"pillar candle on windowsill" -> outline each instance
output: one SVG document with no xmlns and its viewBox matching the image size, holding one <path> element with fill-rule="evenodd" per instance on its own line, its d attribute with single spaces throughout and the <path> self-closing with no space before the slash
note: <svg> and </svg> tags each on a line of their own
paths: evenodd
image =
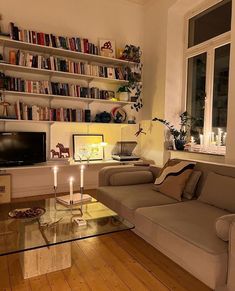
<svg viewBox="0 0 235 291">
<path fill-rule="evenodd" d="M 69 182 L 70 186 L 70 203 L 74 202 L 73 201 L 73 184 L 74 180 L 73 177 L 71 177 Z"/>
<path fill-rule="evenodd" d="M 57 180 L 58 168 L 56 165 L 53 169 L 54 177 L 54 188 L 57 188 Z"/>
<path fill-rule="evenodd" d="M 219 128 L 218 131 L 218 146 L 221 146 L 222 139 L 222 135 L 223 131 Z"/>
<path fill-rule="evenodd" d="M 211 132 L 211 143 L 214 144 L 215 140 L 215 133 L 213 132 Z"/>
<path fill-rule="evenodd" d="M 223 138 L 223 145 L 226 146 L 227 132 L 225 132 Z"/>
<path fill-rule="evenodd" d="M 200 145 L 203 146 L 204 142 L 204 138 L 203 134 L 200 134 Z"/>
</svg>

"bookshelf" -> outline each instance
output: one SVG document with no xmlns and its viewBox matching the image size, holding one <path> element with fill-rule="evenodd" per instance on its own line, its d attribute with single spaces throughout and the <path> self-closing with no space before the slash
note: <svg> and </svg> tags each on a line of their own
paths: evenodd
<svg viewBox="0 0 235 291">
<path fill-rule="evenodd" d="M 21 77 L 26 80 L 30 79 L 41 81 L 42 79 L 49 82 L 63 82 L 60 80 L 67 80 L 66 83 L 81 84 L 86 83 L 87 88 L 90 88 L 92 82 L 102 90 L 116 91 L 119 86 L 128 85 L 129 82 L 125 80 L 105 77 L 74 73 L 45 69 L 16 65 L 11 64 L 7 62 L 0 62 L 0 71 L 7 75 Z M 90 65 L 95 65 L 121 68 L 123 70 L 128 67 L 134 70 L 140 65 L 134 62 L 80 52 L 30 43 L 11 39 L 0 36 L 0 45 L 5 60 L 8 60 L 8 56 L 9 50 L 20 50 L 29 53 L 52 57 L 59 57 L 76 62 L 85 62 Z M 4 130 L 8 130 L 14 128 L 20 128 L 30 130 L 34 127 L 46 129 L 48 138 L 48 158 L 50 155 L 50 149 L 52 142 L 53 134 L 59 130 L 73 130 L 77 125 L 88 133 L 90 127 L 94 127 L 93 131 L 104 127 L 104 132 L 110 129 L 106 126 L 111 126 L 110 130 L 116 133 L 121 132 L 122 127 L 126 127 L 131 130 L 135 124 L 130 124 L 126 122 L 122 123 L 116 123 L 112 122 L 108 123 L 77 121 L 63 121 L 33 120 L 11 119 L 0 119 L 0 123 Z M 4 101 L 13 98 L 28 103 L 30 107 L 35 101 L 33 99 L 37 100 L 41 99 L 40 102 L 48 103 L 51 108 L 51 101 L 55 101 L 56 108 L 60 100 L 64 102 L 71 102 L 73 108 L 81 107 L 89 109 L 89 104 L 95 104 L 92 107 L 93 114 L 95 115 L 96 111 L 102 111 L 107 110 L 107 105 L 120 106 L 118 107 L 131 106 L 135 102 L 125 101 L 120 101 L 71 96 L 23 92 L 19 91 L 11 91 L 12 87 L 7 90 L 0 90 L 0 94 Z"/>
</svg>

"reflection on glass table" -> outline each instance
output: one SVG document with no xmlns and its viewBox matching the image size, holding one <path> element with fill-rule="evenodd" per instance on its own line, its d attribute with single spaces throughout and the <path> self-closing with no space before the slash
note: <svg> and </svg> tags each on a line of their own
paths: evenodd
<svg viewBox="0 0 235 291">
<path fill-rule="evenodd" d="M 87 226 L 78 226 L 74 220 L 76 217 L 80 217 L 80 212 L 76 209 L 71 212 L 69 211 L 55 211 L 54 206 L 54 199 L 36 201 L 16 203 L 0 205 L 0 256 L 18 252 L 23 252 L 28 250 L 32 250 L 40 248 L 47 248 L 54 245 L 70 242 L 77 240 L 133 228 L 133 225 L 120 217 L 111 210 L 102 204 L 93 200 L 89 203 L 85 204 L 83 210 L 83 217 L 81 217 L 87 221 Z M 14 219 L 9 217 L 8 213 L 14 209 L 26 208 L 27 207 L 31 208 L 36 207 L 41 207 L 46 210 L 45 214 L 38 218 L 32 219 Z M 67 210 L 65 209 L 67 208 L 60 204 L 61 209 Z"/>
</svg>

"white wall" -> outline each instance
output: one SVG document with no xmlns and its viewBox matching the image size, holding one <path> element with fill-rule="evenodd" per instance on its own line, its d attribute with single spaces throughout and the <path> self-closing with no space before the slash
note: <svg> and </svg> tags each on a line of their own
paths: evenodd
<svg viewBox="0 0 235 291">
<path fill-rule="evenodd" d="M 232 11 L 232 27 L 231 36 L 232 40 L 231 47 L 230 71 L 230 82 L 229 87 L 228 114 L 228 119 L 227 130 L 228 134 L 227 139 L 227 145 L 226 162 L 230 164 L 235 164 L 235 146 L 234 148 L 235 142 L 235 116 L 234 112 L 235 104 L 235 84 L 234 80 L 235 76 L 235 1 L 233 0 Z"/>
<path fill-rule="evenodd" d="M 7 31 L 9 22 L 13 22 L 21 28 L 68 36 L 79 36 L 88 39 L 98 45 L 98 38 L 112 39 L 116 41 L 116 48 L 122 48 L 127 44 L 133 44 L 143 47 L 143 10 L 141 5 L 124 0 L 114 1 L 116 0 L 72 0 L 68 1 L 62 0 L 44 0 L 38 1 L 22 0 L 20 1 L 10 0 L 8 1 L 1 1 L 0 8 L 0 12 L 3 18 L 2 25 L 3 30 Z M 118 126 L 114 125 L 97 126 L 93 124 L 89 129 L 86 125 L 72 126 L 68 129 L 69 124 L 51 126 L 52 147 L 58 142 L 62 142 L 66 146 L 72 146 L 71 134 L 88 132 L 91 133 L 104 133 L 109 144 L 107 156 L 110 155 L 111 147 L 121 138 L 125 138 L 129 129 L 124 129 Z M 25 171 L 21 173 L 18 171 L 11 171 L 13 175 L 13 197 L 38 194 L 38 192 L 33 190 L 32 181 L 35 188 L 41 189 L 42 194 L 50 193 L 51 178 L 50 171 L 37 170 Z M 38 130 L 49 131 L 48 126 L 32 125 L 9 125 L 6 130 Z M 97 166 L 95 171 L 89 167 L 86 186 L 94 188 L 97 184 Z M 61 172 L 61 188 L 71 173 L 64 168 Z M 104 108 L 100 105 L 93 105 L 95 110 L 101 111 L 105 110 L 109 111 L 113 106 Z M 133 129 L 131 130 L 134 140 L 134 134 Z M 118 89 L 115 86 L 114 90 Z"/>
<path fill-rule="evenodd" d="M 142 135 L 140 139 L 141 141 L 142 154 L 146 159 L 151 160 L 158 164 L 162 164 L 164 152 L 164 130 L 162 126 L 156 123 L 151 123 L 150 120 L 154 117 L 164 118 L 165 99 L 166 71 L 166 56 L 167 34 L 168 8 L 176 1 L 174 0 L 160 0 L 158 1 L 152 1 L 144 7 L 144 84 L 144 97 L 143 120 L 142 125 L 147 134 L 146 136 Z"/>
</svg>

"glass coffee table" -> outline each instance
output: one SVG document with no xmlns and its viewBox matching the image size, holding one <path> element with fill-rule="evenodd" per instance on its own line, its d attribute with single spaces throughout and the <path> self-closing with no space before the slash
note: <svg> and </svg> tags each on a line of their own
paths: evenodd
<svg viewBox="0 0 235 291">
<path fill-rule="evenodd" d="M 132 229 L 134 226 L 107 207 L 93 199 L 91 202 L 82 205 L 83 215 L 81 217 L 81 213 L 76 205 L 72 211 L 66 207 L 57 203 L 57 212 L 55 209 L 55 199 L 48 199 L 44 200 L 27 202 L 20 202 L 0 205 L 0 256 L 7 255 L 15 253 L 19 253 L 24 278 L 28 278 L 71 267 L 71 242 L 73 241 L 115 232 Z M 9 212 L 15 209 L 34 208 L 42 208 L 45 213 L 37 218 L 18 219 L 9 217 Z M 83 226 L 79 226 L 75 220 L 76 218 L 83 218 L 87 224 Z"/>
</svg>

